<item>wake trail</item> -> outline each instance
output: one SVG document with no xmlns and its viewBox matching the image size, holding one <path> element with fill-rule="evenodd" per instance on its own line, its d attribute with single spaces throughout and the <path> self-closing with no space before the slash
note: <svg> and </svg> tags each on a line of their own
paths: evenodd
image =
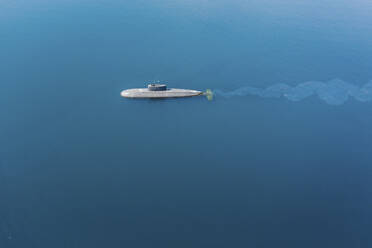
<svg viewBox="0 0 372 248">
<path fill-rule="evenodd" d="M 322 100 L 331 105 L 339 105 L 343 104 L 351 97 L 360 102 L 368 102 L 372 100 L 372 81 L 361 87 L 352 84 L 339 79 L 334 79 L 326 82 L 316 81 L 310 81 L 298 84 L 297 86 L 292 87 L 287 84 L 275 84 L 267 88 L 260 88 L 247 86 L 231 91 L 224 91 L 217 89 L 212 92 L 217 96 L 221 96 L 227 98 L 238 96 L 242 96 L 253 95 L 268 98 L 275 98 L 284 97 L 291 101 L 299 101 L 311 96 L 316 95 Z"/>
</svg>

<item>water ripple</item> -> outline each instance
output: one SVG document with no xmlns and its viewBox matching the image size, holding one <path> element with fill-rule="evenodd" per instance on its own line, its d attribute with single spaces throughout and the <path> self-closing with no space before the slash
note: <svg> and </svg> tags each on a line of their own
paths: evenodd
<svg viewBox="0 0 372 248">
<path fill-rule="evenodd" d="M 311 96 L 316 95 L 322 100 L 331 105 L 340 105 L 346 102 L 351 97 L 362 102 L 367 102 L 372 100 L 372 81 L 361 87 L 352 84 L 339 79 L 334 79 L 326 82 L 314 81 L 310 81 L 298 84 L 297 86 L 292 87 L 286 84 L 275 84 L 265 89 L 247 86 L 231 91 L 227 92 L 220 90 L 214 90 L 215 95 L 228 98 L 236 96 L 243 96 L 252 95 L 270 98 L 275 98 L 284 97 L 291 101 L 299 101 Z"/>
</svg>

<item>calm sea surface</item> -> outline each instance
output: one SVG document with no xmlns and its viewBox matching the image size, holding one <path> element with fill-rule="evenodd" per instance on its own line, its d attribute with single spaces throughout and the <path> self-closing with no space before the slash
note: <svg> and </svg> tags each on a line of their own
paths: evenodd
<svg viewBox="0 0 372 248">
<path fill-rule="evenodd" d="M 365 0 L 282 0 L 215 0 L 140 0 L 136 1 L 102 0 L 1 0 L 0 8 L 0 248 L 101 248 L 173 247 L 290 248 L 371 248 L 372 241 L 372 102 L 363 102 L 353 98 L 340 105 L 328 104 L 315 94 L 299 101 L 250 95 L 229 97 L 217 96 L 211 102 L 203 97 L 173 100 L 129 100 L 120 97 L 120 91 L 127 88 L 144 87 L 147 81 L 163 80 L 171 87 L 230 92 L 243 87 L 265 88 L 281 83 L 293 86 L 312 80 L 326 82 L 336 78 L 360 88 L 372 79 L 372 2 Z"/>
</svg>

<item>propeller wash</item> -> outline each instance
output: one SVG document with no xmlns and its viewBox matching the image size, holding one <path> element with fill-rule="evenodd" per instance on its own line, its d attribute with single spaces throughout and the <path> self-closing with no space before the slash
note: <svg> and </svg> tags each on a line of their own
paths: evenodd
<svg viewBox="0 0 372 248">
<path fill-rule="evenodd" d="M 298 84 L 297 86 L 292 87 L 286 84 L 276 84 L 266 88 L 260 88 L 247 86 L 231 91 L 214 90 L 214 95 L 229 98 L 239 96 L 253 95 L 266 98 L 276 98 L 283 97 L 291 101 L 299 101 L 311 96 L 316 95 L 322 100 L 331 105 L 340 105 L 346 102 L 351 97 L 360 102 L 367 102 L 372 101 L 372 81 L 361 87 L 354 85 L 339 79 L 334 79 L 326 82 L 314 81 L 310 81 Z"/>
</svg>

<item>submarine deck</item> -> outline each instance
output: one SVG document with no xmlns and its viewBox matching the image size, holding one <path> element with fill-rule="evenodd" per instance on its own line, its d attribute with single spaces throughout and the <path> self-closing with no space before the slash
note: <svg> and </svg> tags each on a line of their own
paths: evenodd
<svg viewBox="0 0 372 248">
<path fill-rule="evenodd" d="M 137 89 L 132 89 L 124 90 L 121 92 L 121 96 L 127 98 L 173 98 L 188 97 L 197 96 L 203 94 L 203 92 L 195 90 L 181 89 L 175 89 L 173 88 L 162 91 L 151 91 L 146 88 L 135 88 Z"/>
</svg>

